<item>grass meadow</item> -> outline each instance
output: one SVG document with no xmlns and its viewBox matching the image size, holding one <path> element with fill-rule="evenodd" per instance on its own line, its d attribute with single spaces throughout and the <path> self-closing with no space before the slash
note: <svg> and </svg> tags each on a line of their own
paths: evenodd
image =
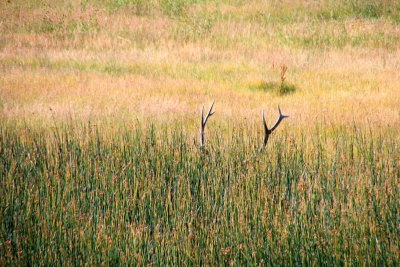
<svg viewBox="0 0 400 267">
<path fill-rule="evenodd" d="M 0 266 L 38 265 L 227 266 L 311 265 L 316 266 L 399 266 L 400 259 L 400 2 L 396 0 L 248 0 L 30 0 L 4 1 L 0 5 Z M 284 120 L 271 136 L 266 149 L 258 151 L 263 139 L 262 109 L 270 127 L 278 117 L 277 105 L 291 117 Z M 215 112 L 206 125 L 206 153 L 199 149 L 200 110 L 204 103 L 208 109 L 215 98 Z"/>
</svg>

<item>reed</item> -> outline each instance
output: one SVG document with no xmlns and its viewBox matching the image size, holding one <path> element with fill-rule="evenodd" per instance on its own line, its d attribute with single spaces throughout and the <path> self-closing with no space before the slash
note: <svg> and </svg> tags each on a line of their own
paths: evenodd
<svg viewBox="0 0 400 267">
<path fill-rule="evenodd" d="M 190 137 L 183 127 L 168 128 L 154 124 L 129 130 L 126 126 L 111 130 L 110 125 L 94 126 L 89 123 L 75 123 L 41 131 L 1 124 L 0 193 L 4 197 L 0 207 L 2 219 L 1 227 L 0 264 L 34 264 L 98 265 L 102 264 L 159 265 L 328 265 L 349 264 L 376 265 L 398 265 L 399 235 L 398 226 L 400 151 L 398 135 L 386 130 L 372 132 L 354 127 L 342 128 L 327 126 L 312 129 L 313 135 L 294 134 L 286 129 L 275 135 L 262 154 L 256 150 L 262 138 L 244 127 L 237 128 L 229 138 L 215 136 L 210 140 L 207 155 L 190 142 Z"/>
</svg>

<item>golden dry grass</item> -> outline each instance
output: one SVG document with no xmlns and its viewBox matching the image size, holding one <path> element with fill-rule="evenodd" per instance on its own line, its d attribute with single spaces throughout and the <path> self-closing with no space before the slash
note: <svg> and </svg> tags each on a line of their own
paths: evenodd
<svg viewBox="0 0 400 267">
<path fill-rule="evenodd" d="M 274 115 L 275 106 L 280 103 L 284 110 L 292 115 L 291 124 L 302 125 L 322 121 L 343 123 L 350 122 L 363 123 L 367 122 L 376 125 L 399 125 L 400 82 L 398 69 L 400 65 L 399 38 L 399 27 L 389 20 L 381 19 L 370 20 L 351 18 L 340 21 L 314 21 L 310 19 L 299 22 L 280 24 L 263 22 L 256 15 L 275 11 L 272 6 L 258 1 L 256 5 L 243 5 L 213 4 L 193 6 L 188 10 L 189 17 L 174 19 L 157 12 L 152 16 L 138 16 L 130 14 L 128 9 L 110 13 L 98 6 L 82 8 L 73 0 L 70 9 L 61 9 L 59 4 L 28 7 L 6 4 L 2 12 L 0 65 L 1 111 L 3 119 L 27 117 L 40 118 L 49 118 L 50 107 L 55 115 L 65 116 L 69 114 L 87 119 L 91 116 L 113 116 L 121 118 L 136 117 L 161 120 L 165 117 L 189 119 L 197 116 L 200 105 L 217 98 L 217 118 L 258 119 L 261 108 L 268 108 L 268 114 Z M 298 89 L 292 94 L 283 97 L 276 93 L 252 90 L 266 82 L 279 82 L 279 67 L 282 63 L 288 66 L 287 80 Z M 307 43 L 284 43 L 276 37 L 286 39 L 306 39 L 311 36 L 316 39 L 315 47 L 309 48 Z M 365 36 L 360 45 L 353 43 L 355 36 Z M 70 28 L 71 24 L 87 25 L 88 29 L 84 31 L 78 27 Z M 287 8 L 296 10 L 294 6 L 287 4 Z M 331 38 L 328 42 L 324 44 L 324 38 Z"/>
</svg>

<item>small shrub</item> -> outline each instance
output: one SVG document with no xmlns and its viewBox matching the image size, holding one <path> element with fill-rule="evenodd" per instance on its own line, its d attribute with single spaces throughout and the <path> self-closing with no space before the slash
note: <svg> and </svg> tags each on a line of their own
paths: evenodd
<svg viewBox="0 0 400 267">
<path fill-rule="evenodd" d="M 296 85 L 292 84 L 286 82 L 286 75 L 288 68 L 284 63 L 280 67 L 280 83 L 276 82 L 268 82 L 262 81 L 258 83 L 250 85 L 250 89 L 267 92 L 276 92 L 280 95 L 286 95 L 292 93 L 296 91 Z M 275 64 L 273 64 L 271 68 L 275 69 Z"/>
</svg>

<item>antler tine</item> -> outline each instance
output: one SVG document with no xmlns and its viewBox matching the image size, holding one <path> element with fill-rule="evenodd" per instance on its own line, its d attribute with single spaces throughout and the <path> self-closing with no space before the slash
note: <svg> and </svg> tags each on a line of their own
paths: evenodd
<svg viewBox="0 0 400 267">
<path fill-rule="evenodd" d="M 270 134 L 276 129 L 283 119 L 289 117 L 288 115 L 283 115 L 281 111 L 279 104 L 278 107 L 279 117 L 277 121 L 271 129 L 268 129 L 267 124 L 265 118 L 264 110 L 262 111 L 262 115 L 265 132 L 263 146 L 260 147 L 259 151 L 261 152 L 262 150 L 267 144 Z"/>
<path fill-rule="evenodd" d="M 214 100 L 205 118 L 204 117 L 204 105 L 202 106 L 201 119 L 201 128 L 200 132 L 201 144 L 200 149 L 203 150 L 205 149 L 205 141 L 204 132 L 206 124 L 210 116 L 211 117 L 215 112 L 213 111 L 214 103 L 215 105 L 215 100 Z"/>
<path fill-rule="evenodd" d="M 260 148 L 259 151 L 260 153 L 267 144 L 269 136 L 271 132 L 268 128 L 267 123 L 265 118 L 265 114 L 263 109 L 262 111 L 262 115 L 264 130 L 265 130 L 264 135 L 264 139 L 263 144 Z"/>
<path fill-rule="evenodd" d="M 212 110 L 215 103 L 215 100 L 213 100 L 213 102 L 211 106 L 208 114 L 210 115 L 208 116 L 211 116 L 216 112 L 212 111 Z"/>
<path fill-rule="evenodd" d="M 204 126 L 204 104 L 202 105 L 201 116 L 201 125 L 203 129 Z"/>
<path fill-rule="evenodd" d="M 279 105 L 278 104 L 278 109 L 280 117 L 286 118 L 290 116 L 288 115 L 282 115 L 282 113 Z"/>
<path fill-rule="evenodd" d="M 265 117 L 264 110 L 262 110 L 262 115 L 263 123 L 265 131 L 266 132 L 268 132 L 269 129 L 268 129 Z"/>
<path fill-rule="evenodd" d="M 274 126 L 270 129 L 271 132 L 275 130 L 284 118 L 290 117 L 287 115 L 283 115 L 281 111 L 280 107 L 278 104 L 279 117 L 277 121 Z"/>
<path fill-rule="evenodd" d="M 213 100 L 213 102 L 209 110 L 208 114 L 207 114 L 205 119 L 204 122 L 204 127 L 206 123 L 209 117 L 210 117 L 216 112 L 212 111 L 212 110 L 215 103 L 215 100 Z"/>
</svg>

